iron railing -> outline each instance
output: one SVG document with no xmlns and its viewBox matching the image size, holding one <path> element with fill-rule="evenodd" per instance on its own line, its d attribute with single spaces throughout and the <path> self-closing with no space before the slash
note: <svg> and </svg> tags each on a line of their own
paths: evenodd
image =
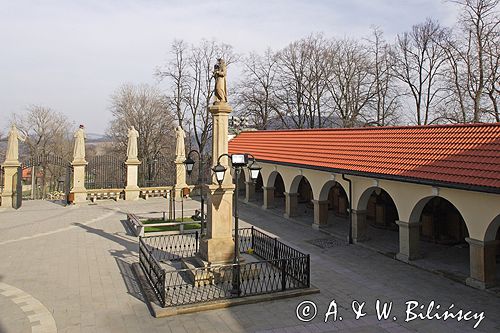
<svg viewBox="0 0 500 333">
<path fill-rule="evenodd" d="M 240 252 L 252 253 L 263 260 L 237 264 L 215 265 L 200 268 L 188 269 L 166 269 L 167 266 L 162 267 L 161 262 L 192 258 L 198 251 L 199 233 L 146 237 L 140 237 L 140 263 L 155 293 L 163 307 L 174 306 L 231 298 L 271 293 L 295 289 L 306 288 L 310 287 L 310 260 L 309 256 L 252 227 L 239 230 L 239 246 Z"/>
</svg>

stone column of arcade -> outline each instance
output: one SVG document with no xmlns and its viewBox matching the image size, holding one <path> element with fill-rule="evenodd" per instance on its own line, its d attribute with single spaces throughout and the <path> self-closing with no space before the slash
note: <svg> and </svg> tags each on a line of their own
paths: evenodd
<svg viewBox="0 0 500 333">
<path fill-rule="evenodd" d="M 232 235 L 233 223 L 233 195 L 235 187 L 233 183 L 231 173 L 227 171 L 220 186 L 213 174 L 211 184 L 206 186 L 207 200 L 207 228 L 206 235 L 200 240 L 200 254 L 202 259 L 211 263 L 232 263 L 234 252 L 234 243 Z M 215 166 L 220 155 L 228 153 L 228 115 L 232 112 L 232 108 L 227 102 L 226 84 L 225 79 L 226 75 L 225 64 L 221 58 L 214 71 L 216 82 L 214 95 L 216 100 L 209 108 L 213 121 L 212 146 L 212 164 Z M 227 158 L 221 158 L 220 164 L 228 169 L 229 162 Z"/>
<path fill-rule="evenodd" d="M 80 125 L 78 130 L 75 132 L 74 136 L 75 140 L 74 147 L 72 166 L 73 166 L 73 186 L 70 192 L 73 196 L 73 202 L 74 204 L 86 202 L 87 196 L 87 192 L 85 186 L 85 168 L 88 163 L 85 159 L 85 142 L 86 136 L 83 125 Z"/>
<path fill-rule="evenodd" d="M 125 191 L 125 200 L 139 200 L 140 189 L 137 184 L 138 180 L 138 167 L 141 163 L 138 158 L 138 149 L 137 142 L 139 135 L 138 131 L 132 125 L 128 132 L 127 159 L 125 163 L 127 167 L 127 181 Z"/>
<path fill-rule="evenodd" d="M 18 158 L 18 140 L 25 141 L 26 138 L 18 131 L 15 125 L 12 125 L 8 135 L 8 142 L 6 156 L 5 160 L 2 166 L 4 169 L 4 189 L 1 195 L 2 198 L 1 203 L 1 207 L 12 207 L 14 191 L 13 187 L 14 183 L 13 179 L 17 172 L 20 165 Z"/>
</svg>

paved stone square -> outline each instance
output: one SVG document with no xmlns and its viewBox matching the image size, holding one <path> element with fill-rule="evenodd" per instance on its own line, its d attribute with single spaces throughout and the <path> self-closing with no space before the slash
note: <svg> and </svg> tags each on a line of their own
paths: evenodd
<svg viewBox="0 0 500 333">
<path fill-rule="evenodd" d="M 153 318 L 144 302 L 130 265 L 138 260 L 137 238 L 128 233 L 124 225 L 127 212 L 160 214 L 168 208 L 166 199 L 151 199 L 132 202 L 101 201 L 96 205 L 85 204 L 78 206 L 65 207 L 45 201 L 27 201 L 19 211 L 8 210 L 0 211 L 0 332 L 54 332 L 54 326 L 61 332 L 411 332 L 500 332 L 500 298 L 489 293 L 471 288 L 440 276 L 394 260 L 372 250 L 340 241 L 317 241 L 329 236 L 308 226 L 295 223 L 251 205 L 240 204 L 241 227 L 253 225 L 280 238 L 284 242 L 311 255 L 312 283 L 321 289 L 321 293 L 314 295 L 159 319 Z M 476 320 L 413 320 L 405 323 L 406 302 L 412 300 L 426 305 L 433 301 L 441 306 L 440 314 L 454 304 L 453 310 L 484 312 L 485 319 L 473 330 Z M 317 316 L 309 322 L 298 321 L 296 314 L 297 305 L 304 301 L 313 301 L 317 307 Z M 377 298 L 383 302 L 393 301 L 393 309 L 388 320 L 377 320 L 375 306 Z M 356 320 L 351 307 L 352 301 L 367 302 L 362 310 L 368 314 Z M 334 323 L 332 315 L 325 324 L 325 314 L 332 299 L 338 304 L 338 317 Z M 198 208 L 199 203 L 193 200 L 185 203 L 185 210 Z M 308 312 L 302 307 L 298 313 L 305 316 Z"/>
</svg>

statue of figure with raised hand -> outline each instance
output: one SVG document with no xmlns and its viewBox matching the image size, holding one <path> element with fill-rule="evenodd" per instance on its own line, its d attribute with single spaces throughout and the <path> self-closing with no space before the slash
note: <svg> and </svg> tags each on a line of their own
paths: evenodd
<svg viewBox="0 0 500 333">
<path fill-rule="evenodd" d="M 227 89 L 226 80 L 227 72 L 226 65 L 225 61 L 220 57 L 214 67 L 214 71 L 213 75 L 215 79 L 214 102 L 214 104 L 227 102 Z"/>
<path fill-rule="evenodd" d="M 9 161 L 18 162 L 18 140 L 23 141 L 23 143 L 26 139 L 27 138 L 20 133 L 17 129 L 15 125 L 16 124 L 13 124 L 9 132 L 8 136 L 8 140 L 6 156 L 5 161 Z"/>
<path fill-rule="evenodd" d="M 129 160 L 137 160 L 138 158 L 138 147 L 137 143 L 139 135 L 138 131 L 136 130 L 134 126 L 130 126 L 132 127 L 128 130 L 128 133 L 127 158 Z"/>
</svg>

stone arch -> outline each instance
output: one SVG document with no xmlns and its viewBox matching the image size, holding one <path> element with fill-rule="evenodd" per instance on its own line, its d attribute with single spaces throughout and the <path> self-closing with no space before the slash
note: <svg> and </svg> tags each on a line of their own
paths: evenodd
<svg viewBox="0 0 500 333">
<path fill-rule="evenodd" d="M 387 194 L 395 208 L 399 219 L 400 212 L 399 214 L 399 209 L 396 204 L 396 202 L 390 192 L 385 189 L 385 188 L 374 186 L 373 186 L 364 190 L 358 201 L 357 208 L 358 211 L 366 211 L 368 207 L 369 200 L 373 193 L 377 195 L 379 195 L 384 192 Z"/>
<path fill-rule="evenodd" d="M 328 199 L 329 192 L 334 186 L 338 184 L 339 186 L 347 196 L 348 190 L 348 188 L 345 188 L 343 184 L 334 180 L 330 180 L 325 183 L 322 186 L 318 196 L 317 195 L 318 200 L 323 201 Z"/>
<path fill-rule="evenodd" d="M 268 187 L 273 187 L 275 183 L 276 178 L 278 175 L 282 178 L 283 178 L 281 174 L 278 171 L 274 170 L 273 170 L 269 175 L 267 179 L 264 183 L 265 185 L 263 186 Z"/>
<path fill-rule="evenodd" d="M 464 223 L 467 230 L 467 234 L 469 234 L 469 225 L 467 220 L 465 220 L 464 215 L 456 205 L 449 199 L 445 197 L 441 196 L 436 196 L 432 195 L 420 199 L 415 205 L 412 210 L 408 222 L 412 224 L 421 222 L 422 214 L 427 205 L 433 200 L 437 198 L 444 201 L 454 209 L 457 211 Z"/>
<path fill-rule="evenodd" d="M 498 239 L 500 232 L 500 214 L 494 218 L 488 226 L 484 237 L 484 241 L 489 241 L 500 240 Z"/>
<path fill-rule="evenodd" d="M 290 184 L 286 189 L 288 193 L 297 193 L 299 186 L 300 183 L 303 179 L 304 178 L 309 182 L 305 176 L 300 174 L 301 175 L 296 175 L 292 180 Z"/>
</svg>

